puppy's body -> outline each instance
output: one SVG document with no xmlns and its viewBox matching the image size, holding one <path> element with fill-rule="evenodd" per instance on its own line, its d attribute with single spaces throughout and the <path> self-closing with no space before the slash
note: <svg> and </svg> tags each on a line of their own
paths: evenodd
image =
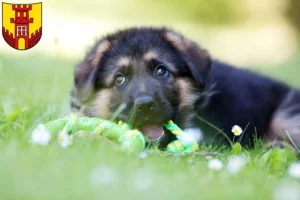
<svg viewBox="0 0 300 200">
<path fill-rule="evenodd" d="M 247 127 L 244 133 L 242 143 L 252 143 L 254 137 L 270 137 L 274 134 L 278 134 L 278 140 L 281 139 L 280 134 L 287 135 L 282 129 L 278 128 L 276 133 L 272 133 L 272 121 L 278 117 L 277 112 L 280 111 L 289 113 L 289 111 L 284 111 L 282 107 L 283 102 L 292 95 L 293 101 L 288 103 L 290 108 L 294 107 L 294 112 L 290 112 L 300 116 L 300 92 L 293 89 L 282 83 L 276 81 L 264 76 L 257 74 L 245 69 L 242 69 L 222 63 L 218 61 L 213 61 L 211 71 L 205 85 L 215 85 L 208 93 L 213 93 L 204 107 L 195 107 L 197 114 L 207 121 L 222 129 L 226 134 L 227 132 L 232 140 L 234 136 L 231 132 L 232 126 L 236 124 L 240 126 L 244 129 Z M 213 136 L 217 131 L 213 128 L 197 118 L 195 118 L 196 122 L 204 131 L 209 136 Z M 295 127 L 299 126 L 300 122 L 295 122 Z M 288 117 L 285 119 L 280 120 L 289 120 Z M 296 134 L 299 134 L 298 130 Z"/>
<path fill-rule="evenodd" d="M 237 125 L 247 129 L 243 135 L 242 143 L 251 144 L 256 132 L 258 137 L 262 137 L 272 142 L 286 139 L 286 130 L 296 144 L 300 145 L 300 92 L 282 83 L 244 69 L 240 69 L 212 59 L 208 53 L 193 42 L 168 29 L 162 28 L 133 28 L 109 35 L 98 42 L 76 69 L 75 74 L 75 86 L 71 97 L 79 103 L 78 107 L 72 100 L 72 106 L 79 108 L 86 105 L 85 115 L 100 117 L 109 119 L 114 115 L 116 110 L 123 108 L 115 117 L 128 122 L 145 131 L 146 135 L 153 140 L 160 139 L 160 126 L 167 120 L 172 119 L 183 128 L 201 128 L 204 134 L 205 141 L 218 141 L 225 142 L 224 137 L 216 136 L 218 131 L 206 122 L 208 122 L 221 129 L 233 140 L 234 135 L 231 131 L 232 126 Z M 165 136 L 161 143 L 168 143 L 172 138 Z"/>
</svg>

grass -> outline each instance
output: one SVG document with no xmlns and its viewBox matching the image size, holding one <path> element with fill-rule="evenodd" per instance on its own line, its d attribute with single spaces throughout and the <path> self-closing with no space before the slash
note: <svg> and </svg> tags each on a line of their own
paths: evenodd
<svg viewBox="0 0 300 200">
<path fill-rule="evenodd" d="M 106 140 L 82 140 L 76 141 L 76 145 L 66 149 L 61 148 L 58 143 L 52 143 L 48 146 L 44 147 L 33 145 L 28 142 L 31 132 L 37 125 L 60 117 L 68 112 L 68 94 L 72 85 L 72 76 L 74 61 L 39 55 L 32 55 L 21 57 L 14 57 L 1 54 L 0 59 L 0 151 L 1 158 L 0 171 L 0 199 L 28 199 L 32 200 L 41 199 L 133 199 L 231 199 L 272 199 L 279 183 L 294 183 L 296 188 L 300 186 L 286 175 L 286 169 L 294 160 L 283 153 L 267 162 L 262 162 L 260 157 L 263 153 L 262 142 L 258 140 L 253 150 L 242 149 L 251 161 L 238 175 L 231 175 L 225 170 L 214 172 L 208 169 L 207 163 L 211 156 L 167 157 L 161 152 L 155 149 L 148 149 L 146 158 L 141 157 L 137 154 L 131 154 L 120 151 L 117 145 L 112 144 Z M 289 74 L 296 74 L 298 61 L 297 57 L 293 64 L 283 70 L 289 78 L 290 83 L 294 85 L 300 85 L 298 77 Z M 230 149 L 215 147 L 201 147 L 201 151 L 214 151 L 219 150 L 220 154 L 216 156 L 225 163 L 231 154 Z M 266 73 L 271 74 L 282 80 L 282 73 L 281 69 L 269 69 Z"/>
</svg>

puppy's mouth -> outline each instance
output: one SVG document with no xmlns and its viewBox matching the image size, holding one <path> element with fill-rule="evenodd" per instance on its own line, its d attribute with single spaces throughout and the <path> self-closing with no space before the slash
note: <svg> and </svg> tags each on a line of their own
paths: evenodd
<svg viewBox="0 0 300 200">
<path fill-rule="evenodd" d="M 144 135 L 146 141 L 149 142 L 160 141 L 163 137 L 165 133 L 162 125 L 152 124 L 144 124 L 146 125 L 142 125 L 140 128 Z"/>
</svg>

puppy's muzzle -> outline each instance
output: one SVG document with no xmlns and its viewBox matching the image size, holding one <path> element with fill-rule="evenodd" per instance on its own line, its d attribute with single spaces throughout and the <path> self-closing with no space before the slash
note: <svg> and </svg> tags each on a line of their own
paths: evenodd
<svg viewBox="0 0 300 200">
<path fill-rule="evenodd" d="M 135 99 L 134 103 L 134 107 L 137 113 L 138 112 L 140 114 L 149 114 L 149 112 L 153 111 L 155 107 L 154 100 L 151 96 L 142 96 L 144 97 L 139 97 Z"/>
<path fill-rule="evenodd" d="M 164 134 L 164 133 L 162 125 L 149 123 L 149 120 L 151 120 L 151 117 L 155 117 L 155 110 L 157 109 L 155 105 L 156 105 L 154 100 L 153 97 L 149 96 L 144 96 L 140 97 L 137 97 L 134 101 L 134 109 L 136 110 L 137 114 L 137 118 L 139 118 L 139 120 L 143 121 L 142 124 L 144 124 L 140 127 L 144 134 L 146 141 L 156 141 L 161 139 Z"/>
</svg>

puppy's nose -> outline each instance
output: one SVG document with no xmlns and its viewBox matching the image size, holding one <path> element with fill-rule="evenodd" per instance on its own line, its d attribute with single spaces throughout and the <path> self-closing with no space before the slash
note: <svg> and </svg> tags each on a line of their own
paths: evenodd
<svg viewBox="0 0 300 200">
<path fill-rule="evenodd" d="M 144 97 L 139 97 L 135 99 L 134 104 L 134 106 L 137 111 L 146 113 L 150 111 L 154 110 L 154 101 L 152 97 L 150 96 L 142 96 Z"/>
</svg>

